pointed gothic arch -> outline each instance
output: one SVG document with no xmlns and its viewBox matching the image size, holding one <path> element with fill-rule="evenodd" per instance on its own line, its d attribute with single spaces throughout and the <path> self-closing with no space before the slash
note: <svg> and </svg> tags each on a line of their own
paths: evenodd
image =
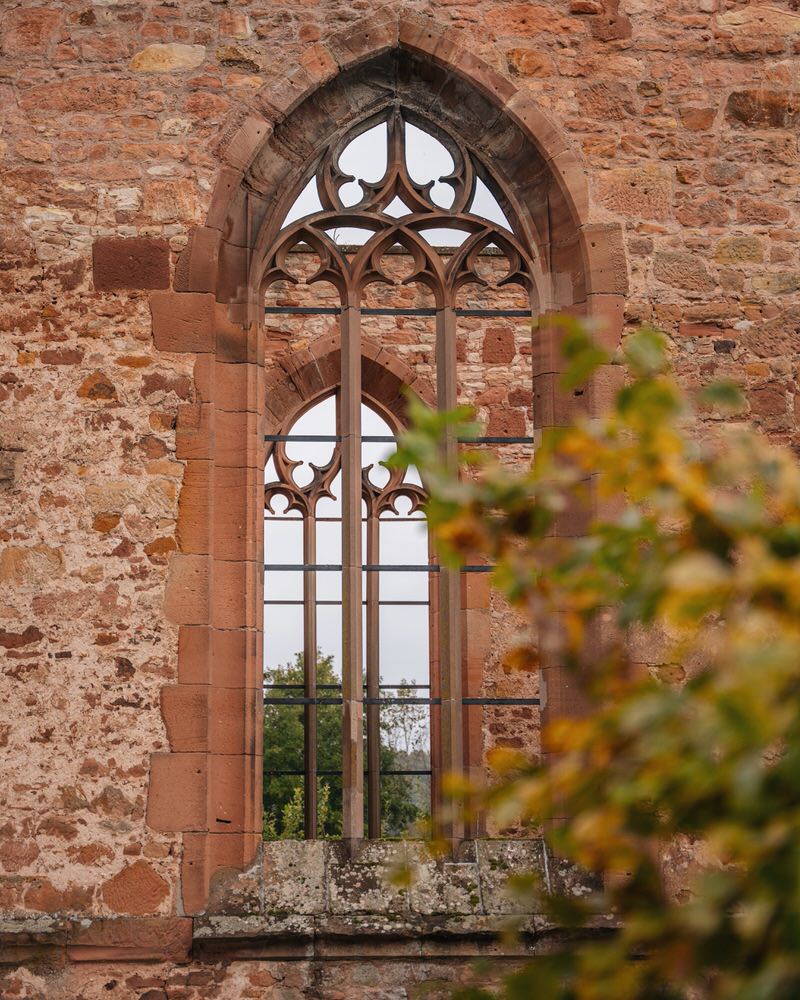
<svg viewBox="0 0 800 1000">
<path fill-rule="evenodd" d="M 155 293 L 151 300 L 154 341 L 159 349 L 195 353 L 196 402 L 180 409 L 176 454 L 186 465 L 178 522 L 179 552 L 172 558 L 165 602 L 167 616 L 179 626 L 178 683 L 162 690 L 162 707 L 172 752 L 152 755 L 147 822 L 155 828 L 183 834 L 182 899 L 187 914 L 204 910 L 213 874 L 225 868 L 241 870 L 253 860 L 260 842 L 260 714 L 261 710 L 260 561 L 264 421 L 290 387 L 273 385 L 267 399 L 258 313 L 262 257 L 307 176 L 309 163 L 341 134 L 396 102 L 425 118 L 434 115 L 503 182 L 503 192 L 537 250 L 540 314 L 563 312 L 605 318 L 607 343 L 619 341 L 627 279 L 620 227 L 593 220 L 586 172 L 566 138 L 527 95 L 473 54 L 456 32 L 440 33 L 429 19 L 383 10 L 315 45 L 303 62 L 257 95 L 253 107 L 233 116 L 218 142 L 220 166 L 205 225 L 196 228 L 178 264 L 172 291 Z M 558 333 L 542 323 L 533 342 L 534 422 L 539 429 L 565 420 L 574 401 L 557 393 Z M 554 664 L 547 687 L 550 710 L 560 714 L 576 710 L 570 680 Z M 601 407 L 614 372 L 599 372 L 581 400 L 582 409 Z"/>
</svg>

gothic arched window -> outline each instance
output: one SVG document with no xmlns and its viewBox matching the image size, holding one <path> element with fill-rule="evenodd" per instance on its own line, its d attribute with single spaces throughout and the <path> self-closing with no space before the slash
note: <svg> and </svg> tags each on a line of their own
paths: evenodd
<svg viewBox="0 0 800 1000">
<path fill-rule="evenodd" d="M 458 318 L 530 317 L 536 294 L 532 251 L 508 198 L 479 159 L 457 139 L 397 106 L 340 137 L 312 166 L 265 257 L 262 290 L 288 289 L 272 312 L 306 317 L 308 325 L 286 347 L 304 350 L 313 331 L 312 314 L 338 326 L 341 362 L 337 391 L 323 393 L 268 441 L 265 499 L 265 656 L 271 685 L 265 702 L 275 722 L 289 704 L 302 707 L 303 748 L 295 766 L 276 769 L 266 753 L 267 783 L 303 776 L 299 805 L 305 837 L 318 835 L 321 809 L 341 797 L 341 835 L 350 840 L 363 836 L 365 813 L 370 837 L 387 831 L 387 799 L 381 781 L 381 730 L 390 707 L 425 708 L 425 742 L 417 760 L 432 760 L 431 797 L 436 812 L 440 774 L 464 770 L 464 738 L 461 636 L 462 579 L 459 571 L 430 564 L 420 506 L 425 497 L 420 483 L 377 464 L 401 427 L 386 399 L 366 397 L 362 383 L 363 324 L 368 317 L 392 317 L 399 329 L 378 331 L 378 345 L 409 342 L 399 319 L 431 324 L 430 335 L 418 334 L 416 349 L 420 367 L 430 372 L 439 409 L 449 410 L 459 402 Z M 337 787 L 338 767 L 319 768 L 319 734 L 335 710 L 341 733 L 341 784 Z M 469 287 L 520 288 L 511 308 L 470 308 L 459 296 Z M 500 432 L 481 440 L 502 447 L 529 444 L 525 428 L 501 421 Z M 290 290 L 328 284 L 314 311 Z M 405 673 L 396 664 L 402 657 L 381 638 L 393 634 L 412 651 Z M 404 520 L 418 531 L 415 543 L 386 542 Z M 458 443 L 451 435 L 442 442 L 442 463 L 454 464 Z M 375 286 L 389 286 L 399 295 L 388 308 L 375 299 Z M 403 293 L 414 286 L 426 297 L 426 305 L 408 305 Z M 326 662 L 325 682 L 320 681 L 320 660 Z M 399 588 L 401 577 L 419 581 Z M 487 567 L 466 567 L 467 572 L 483 573 Z"/>
</svg>

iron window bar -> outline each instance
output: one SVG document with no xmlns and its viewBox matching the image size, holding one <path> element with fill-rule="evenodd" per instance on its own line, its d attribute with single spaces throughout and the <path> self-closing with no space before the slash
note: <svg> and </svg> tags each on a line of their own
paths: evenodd
<svg viewBox="0 0 800 1000">
<path fill-rule="evenodd" d="M 382 690 L 391 690 L 400 688 L 407 689 L 430 689 L 430 684 L 396 683 L 398 684 L 379 684 L 378 688 Z M 301 683 L 294 684 L 280 683 L 271 683 L 269 684 L 264 684 L 262 688 L 299 689 L 303 689 L 304 685 Z M 316 684 L 317 688 L 324 689 L 341 689 L 341 682 L 332 684 Z M 367 686 L 365 682 L 364 689 Z"/>
<path fill-rule="evenodd" d="M 420 600 L 381 600 L 377 603 L 379 607 L 386 607 L 390 606 L 394 607 L 419 606 L 428 607 L 431 602 Z M 265 606 L 305 606 L 306 602 L 301 599 L 292 600 L 266 599 L 263 602 Z M 326 600 L 318 599 L 315 603 L 317 607 L 324 606 L 331 606 L 338 607 L 342 604 L 341 600 Z M 368 601 L 362 601 L 362 606 L 367 606 Z"/>
<path fill-rule="evenodd" d="M 539 698 L 504 698 L 500 699 L 470 698 L 465 697 L 459 700 L 463 706 L 484 707 L 538 707 L 542 704 Z M 408 705 L 441 706 L 443 700 L 439 697 L 429 698 L 365 698 L 361 699 L 363 704 L 380 706 L 393 705 Z M 330 698 L 325 699 L 303 698 L 296 699 L 264 699 L 264 705 L 342 705 L 342 699 Z"/>
<path fill-rule="evenodd" d="M 423 776 L 430 776 L 433 772 L 430 769 L 426 770 L 382 770 L 378 773 L 383 776 L 394 775 Z M 306 772 L 303 770 L 291 769 L 271 770 L 265 767 L 262 773 L 277 776 L 304 776 Z M 343 772 L 340 770 L 317 770 L 315 774 L 319 777 L 341 777 Z M 366 768 L 363 773 L 367 775 L 370 773 Z"/>
<path fill-rule="evenodd" d="M 320 315 L 340 316 L 342 311 L 340 306 L 319 307 L 307 306 L 264 306 L 264 315 L 287 315 L 291 316 Z M 383 316 L 436 317 L 438 310 L 434 308 L 395 307 L 363 307 L 359 310 L 362 316 Z M 531 309 L 481 309 L 455 308 L 456 317 L 495 318 L 518 318 L 531 319 Z"/>
<path fill-rule="evenodd" d="M 274 443 L 279 442 L 302 443 L 341 443 L 344 439 L 342 435 L 292 435 L 268 434 L 264 436 L 265 442 Z M 464 444 L 535 444 L 535 438 L 527 436 L 477 436 L 479 437 L 458 438 L 458 442 Z M 392 435 L 362 435 L 360 439 L 362 444 L 389 443 L 397 443 L 399 437 Z"/>
<path fill-rule="evenodd" d="M 263 568 L 265 572 L 313 572 L 342 571 L 342 564 L 309 564 L 305 563 L 295 564 L 273 563 L 264 563 Z M 436 573 L 441 572 L 442 568 L 439 564 L 362 564 L 361 569 L 365 572 L 429 572 Z M 459 568 L 463 572 L 479 573 L 491 572 L 496 568 L 492 565 L 465 565 Z"/>
</svg>

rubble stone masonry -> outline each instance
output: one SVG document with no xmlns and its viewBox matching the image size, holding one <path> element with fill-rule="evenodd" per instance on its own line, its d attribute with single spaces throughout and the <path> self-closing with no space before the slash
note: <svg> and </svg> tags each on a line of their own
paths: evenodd
<svg viewBox="0 0 800 1000">
<path fill-rule="evenodd" d="M 494 953 L 507 963 L 546 944 L 551 929 L 535 914 L 522 914 L 520 945 L 501 946 L 493 935 L 516 910 L 498 875 L 543 860 L 539 842 L 470 842 L 453 859 L 435 862 L 409 844 L 420 882 L 403 895 L 380 875 L 390 849 L 368 843 L 352 858 L 335 845 L 260 845 L 258 516 L 264 429 L 288 414 L 333 355 L 329 329 L 259 321 L 258 254 L 318 145 L 386 96 L 414 102 L 463 135 L 517 195 L 545 236 L 540 250 L 549 292 L 541 308 L 604 318 L 607 344 L 644 322 L 666 331 L 677 373 L 689 388 L 726 375 L 744 385 L 751 420 L 794 449 L 800 444 L 800 10 L 795 0 L 543 0 L 533 3 L 498 0 L 194 0 L 56 0 L 34 4 L 4 0 L 0 17 L 0 991 L 1 1000 L 161 1000 L 437 997 L 472 975 L 470 957 Z M 477 405 L 492 434 L 522 434 L 558 423 L 579 408 L 597 413 L 622 375 L 616 365 L 601 371 L 582 400 L 559 397 L 553 333 L 472 320 L 459 330 L 461 395 Z M 496 599 L 464 595 L 467 667 L 474 690 L 505 694 L 512 683 L 500 667 L 500 640 L 515 625 Z M 430 382 L 430 331 L 421 324 L 376 324 L 364 330 L 383 389 L 410 381 L 422 396 Z M 468 725 L 481 750 L 506 741 L 537 749 L 536 719 L 497 710 Z M 553 712 L 576 698 L 555 668 L 544 683 Z M 554 872 L 580 892 L 587 887 L 574 873 Z M 644 645 L 641 660 L 657 665 L 660 650 Z"/>
</svg>

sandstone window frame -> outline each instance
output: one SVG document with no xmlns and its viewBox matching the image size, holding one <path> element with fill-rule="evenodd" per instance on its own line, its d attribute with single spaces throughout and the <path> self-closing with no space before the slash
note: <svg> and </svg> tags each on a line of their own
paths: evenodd
<svg viewBox="0 0 800 1000">
<path fill-rule="evenodd" d="M 528 293 L 531 318 L 537 315 L 540 299 L 534 253 L 510 196 L 474 151 L 429 119 L 398 102 L 344 128 L 317 156 L 299 183 L 315 180 L 322 210 L 282 226 L 265 255 L 261 294 L 278 282 L 296 282 L 291 266 L 291 253 L 303 245 L 318 256 L 319 267 L 306 284 L 329 283 L 338 293 L 341 372 L 337 430 L 342 482 L 342 749 L 343 839 L 353 842 L 364 838 L 363 681 L 365 640 L 362 631 L 362 533 L 361 402 L 362 316 L 364 294 L 372 283 L 394 284 L 385 269 L 384 256 L 398 246 L 410 256 L 414 268 L 402 283 L 421 283 L 433 294 L 435 331 L 436 407 L 441 411 L 452 411 L 458 404 L 457 304 L 460 291 L 469 284 L 486 285 L 478 266 L 481 253 L 493 247 L 508 268 L 497 285 L 518 284 Z M 432 748 L 432 768 L 439 774 L 463 775 L 465 762 L 461 624 L 461 572 L 443 565 L 437 573 L 438 746 Z M 373 184 L 360 180 L 362 196 L 355 206 L 344 203 L 343 186 L 355 180 L 340 167 L 340 158 L 352 141 L 380 124 L 386 127 L 386 165 L 384 175 Z M 452 203 L 445 209 L 432 196 L 433 184 L 414 181 L 407 151 L 407 131 L 412 126 L 431 135 L 447 150 L 455 166 L 443 181 L 452 190 Z M 472 211 L 478 180 L 487 185 L 511 224 L 508 228 Z M 425 237 L 432 229 L 461 235 L 463 242 L 445 255 Z M 351 226 L 367 233 L 362 245 L 348 253 L 331 234 Z M 443 835 L 456 843 L 465 836 L 461 818 L 442 814 Z M 458 444 L 451 429 L 442 441 L 442 464 L 456 469 Z M 315 828 L 315 792 L 307 781 L 306 832 Z M 377 719 L 375 712 L 367 711 L 368 748 L 374 748 L 376 736 L 368 737 Z M 369 700 L 378 697 L 377 678 L 367 670 Z M 374 766 L 368 771 L 373 793 L 367 801 L 376 802 L 377 778 Z M 390 215 L 386 208 L 399 202 L 407 209 L 404 215 Z M 379 836 L 372 807 L 369 816 L 370 836 Z M 306 763 L 313 760 L 306 746 Z"/>
<path fill-rule="evenodd" d="M 545 322 L 551 312 L 565 312 L 602 321 L 604 343 L 613 348 L 620 340 L 628 279 L 620 225 L 605 221 L 591 200 L 588 172 L 568 137 L 540 108 L 534 96 L 482 61 L 465 35 L 426 16 L 380 9 L 322 39 L 298 65 L 277 60 L 272 78 L 228 119 L 215 150 L 220 163 L 206 221 L 193 231 L 176 267 L 171 290 L 150 296 L 156 349 L 194 353 L 197 402 L 179 409 L 176 456 L 186 464 L 178 521 L 179 551 L 172 556 L 165 598 L 166 617 L 179 628 L 177 679 L 161 690 L 167 745 L 151 754 L 147 822 L 152 828 L 182 836 L 181 896 L 186 913 L 202 912 L 218 876 L 250 865 L 260 846 L 260 686 L 259 476 L 263 475 L 263 431 L 277 410 L 288 410 L 300 397 L 296 383 L 265 385 L 263 348 L 259 335 L 259 290 L 264 254 L 275 238 L 274 219 L 284 218 L 306 165 L 340 128 L 397 101 L 430 113 L 487 157 L 493 173 L 511 190 L 536 250 L 542 290 L 541 323 L 532 344 L 534 431 L 566 421 L 576 407 L 590 413 L 602 410 L 622 375 L 619 367 L 600 370 L 578 399 L 558 391 L 560 332 Z M 545 657 L 541 667 L 545 717 L 581 712 L 579 685 L 573 675 Z M 581 532 L 585 517 L 569 510 L 555 530 L 562 533 Z"/>
</svg>

